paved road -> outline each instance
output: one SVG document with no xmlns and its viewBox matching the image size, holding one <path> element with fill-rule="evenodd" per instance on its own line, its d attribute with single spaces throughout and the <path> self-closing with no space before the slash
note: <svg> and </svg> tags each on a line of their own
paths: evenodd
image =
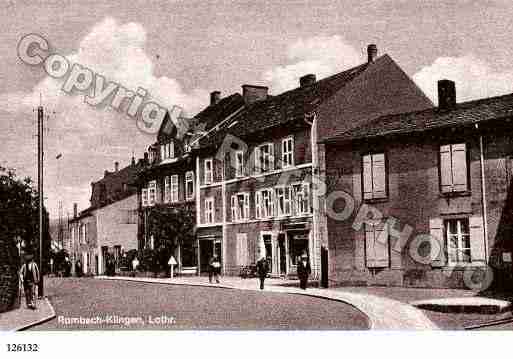
<svg viewBox="0 0 513 359">
<path fill-rule="evenodd" d="M 241 329 L 249 330 L 256 329 L 368 329 L 366 316 L 351 306 L 340 302 L 298 295 L 201 287 L 179 286 L 118 281 L 107 281 L 85 278 L 53 278 L 46 281 L 46 292 L 55 308 L 57 318 L 32 329 L 37 330 L 100 329 Z M 59 316 L 67 318 L 103 320 L 103 323 L 71 324 L 59 321 Z M 131 325 L 122 324 L 131 320 Z"/>
</svg>

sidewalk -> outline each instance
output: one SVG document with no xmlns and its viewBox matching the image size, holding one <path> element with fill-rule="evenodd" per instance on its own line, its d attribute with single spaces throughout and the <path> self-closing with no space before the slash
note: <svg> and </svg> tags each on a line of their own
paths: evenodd
<svg viewBox="0 0 513 359">
<path fill-rule="evenodd" d="M 17 331 L 26 329 L 32 326 L 46 321 L 55 317 L 55 311 L 47 298 L 43 298 L 42 300 L 37 300 L 37 309 L 33 310 L 26 307 L 24 298 L 22 298 L 20 308 L 9 311 L 8 312 L 0 313 L 0 331 Z"/>
<path fill-rule="evenodd" d="M 266 279 L 266 291 L 310 296 L 343 302 L 351 305 L 363 312 L 368 318 L 371 329 L 376 330 L 433 330 L 438 328 L 422 311 L 408 304 L 392 299 L 365 293 L 357 293 L 335 289 L 326 289 L 310 288 L 305 291 L 293 286 L 298 281 L 278 279 Z M 210 284 L 207 278 L 203 277 L 152 278 L 112 277 L 98 276 L 97 279 L 110 280 L 120 280 L 173 285 L 208 286 L 221 288 L 258 291 L 258 279 L 243 279 L 236 277 L 223 277 L 220 284 Z"/>
</svg>

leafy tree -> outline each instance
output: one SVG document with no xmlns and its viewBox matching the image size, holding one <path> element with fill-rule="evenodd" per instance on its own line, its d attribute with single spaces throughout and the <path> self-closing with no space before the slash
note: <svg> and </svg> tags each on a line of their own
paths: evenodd
<svg viewBox="0 0 513 359">
<path fill-rule="evenodd" d="M 157 253 L 157 260 L 161 269 L 168 270 L 168 261 L 172 253 L 174 253 L 177 246 L 191 245 L 195 239 L 194 229 L 196 221 L 194 208 L 189 204 L 180 204 L 172 207 L 165 205 L 157 205 L 150 210 L 148 220 L 150 233 L 154 235 L 155 241 L 155 248 L 158 248 Z"/>
</svg>

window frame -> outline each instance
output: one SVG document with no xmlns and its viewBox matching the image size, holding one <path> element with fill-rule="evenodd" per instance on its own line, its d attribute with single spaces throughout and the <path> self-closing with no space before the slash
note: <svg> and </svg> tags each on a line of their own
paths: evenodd
<svg viewBox="0 0 513 359">
<path fill-rule="evenodd" d="M 185 174 L 185 196 L 186 200 L 193 200 L 195 196 L 194 174 L 194 172 L 192 171 L 187 171 Z M 189 183 L 191 184 L 191 188 L 192 190 L 189 197 L 188 185 Z"/>
<path fill-rule="evenodd" d="M 154 206 L 157 202 L 157 181 L 155 180 L 153 180 L 148 182 L 148 206 Z"/>
<path fill-rule="evenodd" d="M 450 266 L 463 266 L 472 264 L 472 246 L 471 239 L 470 219 L 467 217 L 460 217 L 458 218 L 447 218 L 443 220 L 444 238 L 445 244 L 445 248 L 447 251 L 447 264 Z M 449 233 L 450 229 L 450 222 L 456 222 L 457 232 L 455 233 Z M 457 242 L 457 247 L 452 249 L 451 245 L 450 236 L 456 236 Z M 462 254 L 460 259 L 460 253 L 466 252 L 468 250 L 468 261 L 463 260 L 464 258 Z M 467 233 L 463 233 L 462 226 L 462 221 L 466 222 L 467 229 Z M 468 239 L 468 247 L 463 247 L 464 237 L 465 235 Z M 453 260 L 452 253 L 456 253 L 456 261 Z"/>
<path fill-rule="evenodd" d="M 274 142 L 265 142 L 255 147 L 255 173 L 265 173 L 273 171 L 275 169 L 274 156 Z M 265 163 L 264 158 L 262 154 L 262 148 L 268 146 L 269 150 L 266 154 L 266 158 L 268 159 L 268 168 L 264 168 L 263 163 Z"/>
<path fill-rule="evenodd" d="M 209 157 L 211 158 L 206 158 L 204 161 L 204 184 L 209 184 L 213 183 L 213 158 Z M 207 163 L 210 164 L 210 168 L 208 171 L 207 168 Z"/>
<path fill-rule="evenodd" d="M 291 192 L 292 211 L 293 215 L 298 216 L 306 215 L 311 214 L 310 197 L 311 187 L 310 189 L 311 184 L 308 182 L 298 182 L 291 185 Z M 302 194 L 302 198 L 300 201 L 297 196 L 298 192 Z M 299 207 L 305 207 L 303 211 L 299 211 Z M 299 187 L 299 191 L 295 190 Z"/>
<path fill-rule="evenodd" d="M 294 136 L 291 135 L 286 137 L 282 139 L 281 144 L 281 151 L 282 149 L 281 156 L 282 166 L 280 167 L 285 168 L 292 167 L 295 165 L 294 152 Z M 287 143 L 289 143 L 290 147 L 286 152 L 285 149 Z M 287 162 L 285 159 L 290 156 L 290 162 L 287 158 Z"/>
<path fill-rule="evenodd" d="M 170 188 L 170 201 L 171 203 L 175 203 L 179 202 L 179 178 L 178 174 L 174 174 L 169 176 Z"/>
<path fill-rule="evenodd" d="M 281 185 L 283 186 L 276 186 L 275 189 L 276 211 L 276 216 L 283 217 L 292 215 L 292 193 L 291 186 Z M 283 197 L 283 209 L 280 203 L 280 198 Z M 287 205 L 288 203 L 288 211 L 286 211 Z M 288 200 L 286 195 L 288 192 Z"/>
<path fill-rule="evenodd" d="M 250 208 L 249 197 L 250 197 L 248 192 L 238 192 L 231 195 L 231 206 L 232 222 L 242 222 L 250 220 Z M 242 206 L 240 206 L 240 197 L 242 197 Z"/>
<path fill-rule="evenodd" d="M 205 208 L 204 209 L 204 220 L 205 224 L 211 224 L 215 223 L 215 212 L 214 201 L 214 197 L 210 196 L 211 197 L 206 197 L 204 203 Z"/>
</svg>

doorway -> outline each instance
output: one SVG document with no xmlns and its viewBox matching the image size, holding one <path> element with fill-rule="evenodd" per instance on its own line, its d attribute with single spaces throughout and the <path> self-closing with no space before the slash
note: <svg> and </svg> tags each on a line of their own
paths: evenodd
<svg viewBox="0 0 513 359">
<path fill-rule="evenodd" d="M 263 234 L 262 237 L 264 245 L 265 251 L 265 256 L 269 266 L 271 272 L 274 272 L 273 264 L 273 260 L 272 239 L 272 235 L 270 234 Z"/>
<path fill-rule="evenodd" d="M 286 245 L 285 234 L 281 232 L 278 236 L 278 240 L 279 260 L 279 270 L 281 275 L 286 275 L 287 273 L 287 266 L 286 249 Z"/>
<path fill-rule="evenodd" d="M 209 272 L 209 261 L 211 257 L 214 253 L 214 244 L 213 240 L 200 240 L 200 274 L 204 274 Z"/>
</svg>

